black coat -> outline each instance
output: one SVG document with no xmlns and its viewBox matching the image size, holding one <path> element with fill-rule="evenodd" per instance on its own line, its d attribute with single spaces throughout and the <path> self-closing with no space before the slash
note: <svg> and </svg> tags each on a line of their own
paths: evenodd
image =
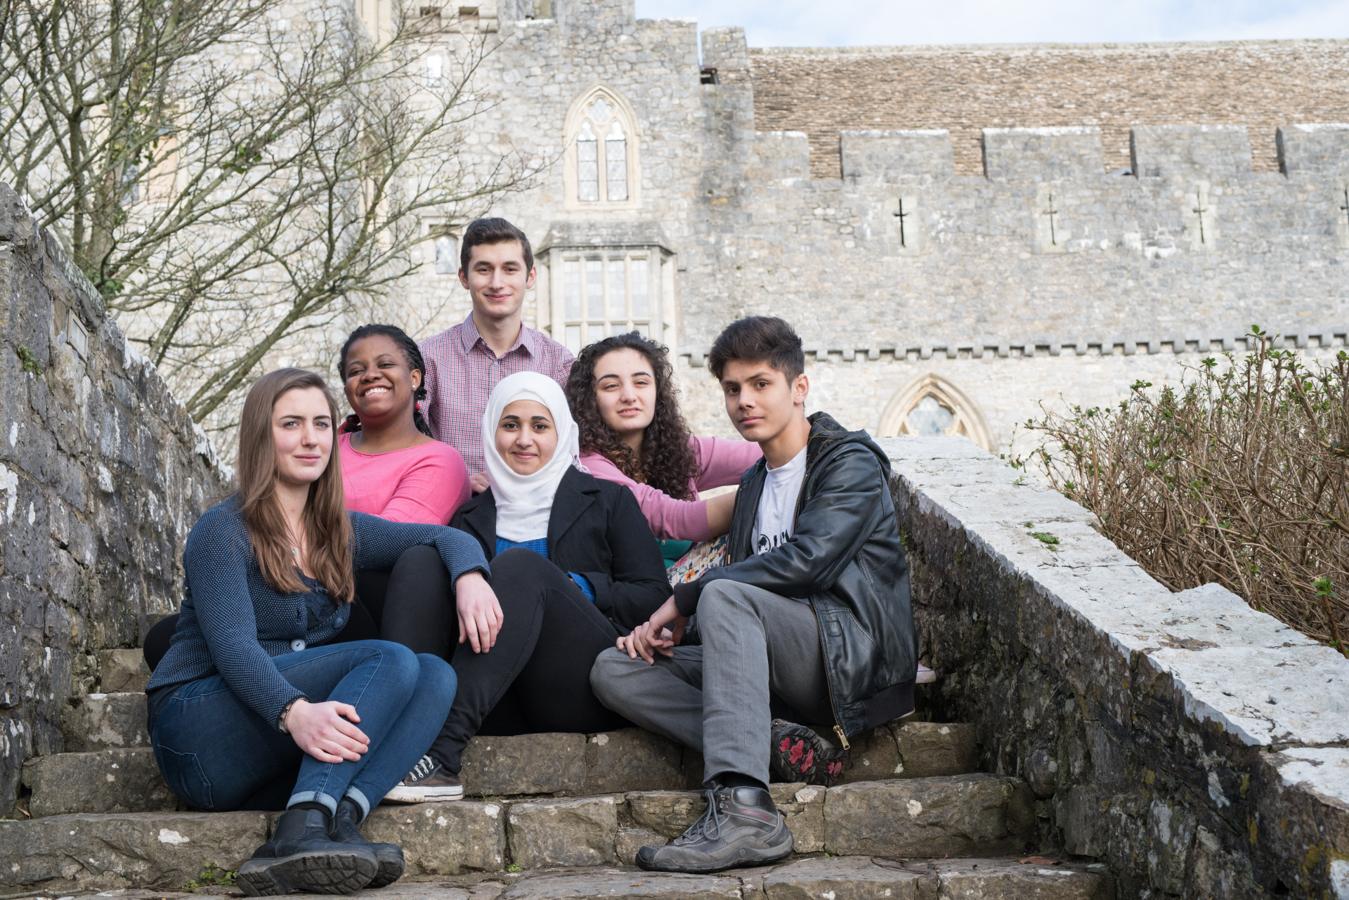
<svg viewBox="0 0 1349 900">
<path fill-rule="evenodd" d="M 792 538 L 770 551 L 756 556 L 752 545 L 754 523 L 766 476 L 766 465 L 761 459 L 742 476 L 728 539 L 730 564 L 710 571 L 695 582 L 679 585 L 674 592 L 682 614 L 693 612 L 702 588 L 713 580 L 727 578 L 809 603 L 818 622 L 830 698 L 838 729 L 848 736 L 912 711 L 917 649 L 911 610 L 909 571 L 899 535 L 889 485 L 890 463 L 882 450 L 863 431 L 849 432 L 825 413 L 812 415 L 805 470 Z"/>
<path fill-rule="evenodd" d="M 547 532 L 549 559 L 563 571 L 583 574 L 594 588 L 596 607 L 624 633 L 646 620 L 672 594 L 659 547 L 629 489 L 572 468 L 563 476 L 553 500 Z M 496 554 L 496 504 L 490 489 L 469 499 L 458 511 L 451 524 L 477 538 L 489 560 Z"/>
</svg>

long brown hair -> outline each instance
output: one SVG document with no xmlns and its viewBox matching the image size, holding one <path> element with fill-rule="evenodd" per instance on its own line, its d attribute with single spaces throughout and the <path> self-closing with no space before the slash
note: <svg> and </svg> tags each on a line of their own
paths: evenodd
<svg viewBox="0 0 1349 900">
<path fill-rule="evenodd" d="M 608 458 L 628 477 L 656 488 L 676 499 L 697 499 L 688 486 L 698 473 L 697 461 L 690 445 L 690 432 L 679 410 L 676 389 L 666 347 L 634 331 L 605 338 L 582 349 L 572 365 L 566 387 L 568 401 L 580 430 L 580 447 L 583 452 L 597 452 Z M 632 349 L 642 354 L 651 364 L 656 386 L 656 398 L 652 421 L 644 431 L 641 457 L 632 451 L 603 419 L 595 395 L 595 366 L 604 355 L 620 349 Z"/>
<path fill-rule="evenodd" d="M 319 374 L 295 368 L 280 368 L 261 377 L 251 388 L 244 403 L 239 430 L 239 449 L 237 461 L 238 497 L 246 530 L 264 580 L 276 591 L 293 593 L 305 591 L 292 554 L 291 542 L 276 491 L 277 478 L 276 453 L 271 422 L 276 401 L 290 390 L 313 388 L 321 389 L 327 402 L 335 434 L 338 412 L 334 398 Z M 327 467 L 310 487 L 302 518 L 312 571 L 336 601 L 349 602 L 354 598 L 352 530 L 344 505 L 343 487 L 338 449 L 334 439 Z"/>
</svg>

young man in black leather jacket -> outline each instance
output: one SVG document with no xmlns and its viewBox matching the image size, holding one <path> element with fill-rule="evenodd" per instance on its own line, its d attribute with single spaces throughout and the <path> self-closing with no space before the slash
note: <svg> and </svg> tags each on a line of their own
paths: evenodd
<svg viewBox="0 0 1349 900">
<path fill-rule="evenodd" d="M 742 476 L 728 540 L 729 564 L 675 588 L 673 596 L 649 619 L 597 659 L 590 678 L 598 699 L 631 721 L 703 752 L 708 799 L 703 817 L 666 847 L 642 847 L 635 861 L 645 869 L 703 873 L 778 860 L 792 852 L 792 835 L 767 792 L 768 779 L 828 783 L 840 771 L 849 736 L 912 711 L 916 658 L 907 566 L 894 517 L 887 458 L 865 432 L 845 430 L 827 413 L 804 414 L 809 386 L 800 339 L 782 319 L 752 316 L 729 325 L 712 346 L 708 364 L 722 386 L 728 414 L 742 436 L 760 443 L 765 457 Z M 681 645 L 685 622 L 696 610 L 701 646 Z M 775 712 L 826 727 L 836 744 L 809 727 L 773 717 Z"/>
</svg>

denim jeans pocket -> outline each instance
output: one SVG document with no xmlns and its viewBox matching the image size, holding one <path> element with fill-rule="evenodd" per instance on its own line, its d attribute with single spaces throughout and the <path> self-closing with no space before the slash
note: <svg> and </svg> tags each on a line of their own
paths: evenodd
<svg viewBox="0 0 1349 900">
<path fill-rule="evenodd" d="M 158 742 L 154 742 L 154 753 L 161 772 L 171 791 L 190 808 L 209 811 L 214 809 L 212 786 L 204 771 L 196 754 L 177 751 Z"/>
</svg>

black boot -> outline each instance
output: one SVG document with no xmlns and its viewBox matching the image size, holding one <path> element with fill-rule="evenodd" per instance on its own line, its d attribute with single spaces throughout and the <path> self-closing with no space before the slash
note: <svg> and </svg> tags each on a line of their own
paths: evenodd
<svg viewBox="0 0 1349 900">
<path fill-rule="evenodd" d="M 374 853 L 368 846 L 357 846 L 332 840 L 329 835 L 329 817 L 325 810 L 298 807 L 287 810 L 279 817 L 271 840 L 258 849 L 238 870 L 236 885 L 248 896 L 268 896 L 299 892 L 327 894 L 350 894 L 368 885 L 376 875 L 378 866 Z"/>
<path fill-rule="evenodd" d="M 403 852 L 399 846 L 391 843 L 377 843 L 368 841 L 362 834 L 359 827 L 361 812 L 357 803 L 345 796 L 339 804 L 331 826 L 330 835 L 333 840 L 341 843 L 371 848 L 379 865 L 377 873 L 367 887 L 373 889 L 383 887 L 398 880 L 404 872 L 405 864 Z"/>
</svg>

